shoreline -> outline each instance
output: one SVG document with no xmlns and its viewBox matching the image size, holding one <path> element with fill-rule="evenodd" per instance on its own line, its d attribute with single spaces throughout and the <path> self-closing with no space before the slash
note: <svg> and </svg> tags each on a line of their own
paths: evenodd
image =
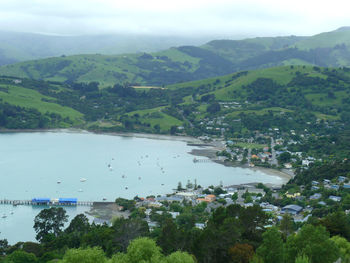
<svg viewBox="0 0 350 263">
<path fill-rule="evenodd" d="M 9 129 L 0 129 L 0 134 L 9 133 L 41 133 L 45 132 L 60 133 L 60 132 L 65 133 L 76 133 L 89 134 L 106 135 L 113 136 L 130 137 L 150 139 L 159 140 L 173 140 L 186 142 L 192 144 L 198 144 L 203 145 L 202 141 L 194 137 L 186 136 L 180 136 L 161 134 L 136 133 L 134 132 L 105 132 L 75 128 L 63 128 L 61 129 L 15 129 L 17 130 Z"/>
<path fill-rule="evenodd" d="M 188 153 L 195 156 L 200 156 L 208 158 L 214 162 L 223 165 L 230 167 L 238 167 L 246 169 L 250 169 L 254 171 L 259 171 L 268 175 L 273 176 L 278 176 L 283 181 L 278 185 L 281 186 L 286 183 L 295 176 L 292 171 L 288 171 L 288 174 L 286 171 L 256 166 L 254 167 L 249 167 L 247 164 L 243 165 L 236 163 L 231 162 L 229 163 L 217 160 L 216 160 L 216 152 L 224 149 L 220 146 L 214 142 L 206 143 L 194 137 L 186 136 L 181 136 L 158 134 L 137 133 L 131 132 L 109 132 L 91 131 L 82 129 L 74 128 L 63 128 L 61 129 L 22 129 L 14 130 L 4 129 L 0 129 L 0 134 L 5 133 L 32 133 L 41 132 L 64 133 L 74 133 L 89 134 L 104 135 L 126 137 L 131 137 L 148 139 L 159 140 L 173 140 L 177 141 L 186 142 L 188 146 L 197 147 L 188 152 Z"/>
<path fill-rule="evenodd" d="M 286 171 L 269 168 L 258 166 L 250 167 L 246 164 L 241 164 L 237 162 L 227 162 L 221 161 L 216 159 L 216 152 L 222 150 L 222 149 L 214 145 L 212 146 L 206 146 L 201 149 L 192 149 L 192 151 L 188 153 L 191 154 L 195 156 L 200 156 L 208 158 L 212 161 L 219 164 L 224 165 L 228 167 L 236 167 L 253 170 L 254 171 L 259 171 L 270 176 L 276 176 L 278 177 L 283 181 L 279 184 L 267 184 L 272 187 L 277 186 L 281 186 L 284 184 L 288 183 L 288 181 L 294 177 L 294 173 L 291 171 Z"/>
</svg>

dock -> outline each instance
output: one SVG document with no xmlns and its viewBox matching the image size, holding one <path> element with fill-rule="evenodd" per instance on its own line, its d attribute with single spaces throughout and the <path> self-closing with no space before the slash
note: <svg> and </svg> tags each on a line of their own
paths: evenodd
<svg viewBox="0 0 350 263">
<path fill-rule="evenodd" d="M 93 206 L 95 202 L 96 203 L 100 203 L 101 202 L 87 201 L 77 201 L 73 203 L 65 202 L 58 202 L 56 198 L 56 200 L 48 200 L 44 202 L 36 202 L 34 199 L 30 200 L 18 200 L 2 199 L 1 201 L 0 199 L 0 204 L 7 204 L 15 206 L 20 205 L 27 205 L 38 206 L 42 205 L 53 206 Z"/>
<path fill-rule="evenodd" d="M 193 161 L 195 163 L 208 163 L 213 161 L 210 159 L 200 159 L 194 158 Z"/>
</svg>

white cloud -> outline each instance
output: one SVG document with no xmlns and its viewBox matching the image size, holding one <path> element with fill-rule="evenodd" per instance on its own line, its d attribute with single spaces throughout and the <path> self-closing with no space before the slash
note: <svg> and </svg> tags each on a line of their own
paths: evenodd
<svg viewBox="0 0 350 263">
<path fill-rule="evenodd" d="M 347 1 L 341 0 L 326 1 L 304 0 L 285 1 L 269 0 L 179 0 L 175 1 L 161 0 L 47 0 L 0 0 L 0 30 L 53 33 L 62 34 L 78 34 L 119 33 L 176 34 L 193 35 L 197 34 L 214 35 L 257 35 L 261 36 L 282 34 L 309 35 L 324 31 L 329 31 L 341 26 L 350 25 L 350 17 L 348 13 L 350 5 Z"/>
</svg>

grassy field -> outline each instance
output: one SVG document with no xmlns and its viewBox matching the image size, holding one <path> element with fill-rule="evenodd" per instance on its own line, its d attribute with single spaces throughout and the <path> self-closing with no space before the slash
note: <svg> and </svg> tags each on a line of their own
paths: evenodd
<svg viewBox="0 0 350 263">
<path fill-rule="evenodd" d="M 171 126 L 179 126 L 183 125 L 183 122 L 161 111 L 165 107 L 159 107 L 157 108 L 149 109 L 145 110 L 141 110 L 130 112 L 126 115 L 133 116 L 137 114 L 139 115 L 139 120 L 143 123 L 148 123 L 153 127 L 158 124 L 160 127 L 161 132 L 167 132 L 170 130 Z"/>
<path fill-rule="evenodd" d="M 237 142 L 233 145 L 235 146 L 242 147 L 240 148 L 255 149 L 264 149 L 262 148 L 267 147 L 267 145 L 263 144 L 251 143 Z"/>
<path fill-rule="evenodd" d="M 45 96 L 36 91 L 12 85 L 0 85 L 0 88 L 8 89 L 8 92 L 3 92 L 5 91 L 0 90 L 0 97 L 3 101 L 13 105 L 19 106 L 27 108 L 36 108 L 39 112 L 44 113 L 48 112 L 53 113 L 59 114 L 63 117 L 67 117 L 73 120 L 78 121 L 82 119 L 83 115 L 79 112 L 71 108 L 62 106 L 56 103 L 55 104 L 55 99 L 51 97 Z M 43 99 L 50 101 L 43 101 Z"/>
</svg>

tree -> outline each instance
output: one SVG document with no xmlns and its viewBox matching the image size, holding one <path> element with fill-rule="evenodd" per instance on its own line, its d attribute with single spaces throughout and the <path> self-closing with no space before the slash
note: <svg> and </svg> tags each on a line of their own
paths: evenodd
<svg viewBox="0 0 350 263">
<path fill-rule="evenodd" d="M 90 226 L 88 218 L 83 214 L 78 214 L 78 215 L 74 217 L 71 221 L 69 225 L 65 230 L 66 233 L 77 233 L 84 234 L 88 232 L 90 228 Z"/>
<path fill-rule="evenodd" d="M 323 226 L 315 226 L 308 224 L 304 225 L 296 235 L 290 235 L 287 240 L 286 247 L 286 259 L 287 263 L 293 263 L 298 255 L 303 255 L 307 256 L 312 263 L 332 263 L 339 258 L 339 250 L 333 241 L 329 239 L 329 234 Z"/>
<path fill-rule="evenodd" d="M 269 229 L 263 234 L 263 240 L 262 244 L 258 247 L 257 252 L 257 254 L 265 261 L 263 262 L 274 263 L 278 263 L 283 262 L 284 251 L 283 245 L 283 241 L 281 235 L 277 229 L 276 227 L 273 227 Z"/>
<path fill-rule="evenodd" d="M 11 254 L 6 258 L 6 262 L 15 263 L 36 263 L 37 261 L 37 260 L 36 256 L 32 253 L 28 253 L 24 251 L 18 250 L 17 250 Z"/>
<path fill-rule="evenodd" d="M 177 132 L 177 126 L 171 126 L 170 129 L 170 133 L 171 135 L 175 135 Z"/>
<path fill-rule="evenodd" d="M 329 231 L 331 236 L 340 235 L 348 239 L 349 241 L 350 237 L 350 224 L 349 220 L 344 212 L 340 211 L 338 211 L 328 215 L 323 219 L 321 220 L 321 224 L 325 226 L 327 230 L 328 231 Z"/>
<path fill-rule="evenodd" d="M 10 247 L 8 243 L 7 239 L 1 239 L 0 242 L 0 256 L 5 254 L 6 252 Z"/>
<path fill-rule="evenodd" d="M 288 152 L 283 152 L 283 153 L 279 155 L 277 159 L 278 159 L 278 160 L 281 164 L 289 162 L 291 159 L 291 154 Z"/>
<path fill-rule="evenodd" d="M 229 249 L 229 253 L 231 256 L 232 262 L 235 263 L 249 263 L 251 259 L 252 259 L 254 254 L 254 250 L 252 246 L 248 244 L 244 244 L 236 243 L 233 247 Z"/>
<path fill-rule="evenodd" d="M 298 256 L 295 261 L 295 263 L 310 263 L 309 258 L 307 256 L 303 255 L 302 256 Z"/>
<path fill-rule="evenodd" d="M 121 217 L 121 218 L 116 219 L 113 223 L 113 227 L 114 233 L 113 237 L 114 247 L 119 251 L 125 252 L 130 242 L 131 241 L 138 237 L 140 237 L 145 236 L 149 234 L 149 230 L 147 222 L 141 219 L 137 218 L 129 219 L 125 219 Z"/>
<path fill-rule="evenodd" d="M 279 226 L 280 230 L 284 235 L 284 238 L 287 238 L 292 232 L 293 234 L 294 226 L 294 225 L 292 217 L 291 218 L 290 214 L 286 213 L 287 214 L 284 214 Z"/>
<path fill-rule="evenodd" d="M 107 262 L 107 260 L 102 249 L 97 247 L 93 247 L 95 248 L 87 248 L 85 249 L 81 248 L 75 249 L 71 249 L 67 250 L 63 258 L 62 263 L 103 263 Z"/>
<path fill-rule="evenodd" d="M 153 240 L 144 237 L 142 238 L 138 238 L 132 241 L 128 247 L 126 256 L 127 254 L 128 262 L 131 263 L 138 263 L 142 262 L 147 263 L 158 263 L 162 257 L 162 255 L 160 249 Z"/>
<path fill-rule="evenodd" d="M 69 220 L 64 209 L 60 207 L 51 207 L 53 208 L 45 209 L 41 210 L 39 214 L 35 217 L 34 222 L 34 228 L 37 234 L 36 239 L 41 242 L 49 241 L 53 237 L 57 237 L 61 233 L 65 223 Z"/>
<path fill-rule="evenodd" d="M 345 238 L 338 236 L 333 236 L 331 239 L 336 245 L 339 249 L 340 253 L 340 256 L 342 260 L 342 262 L 347 263 L 349 263 L 350 261 L 350 242 L 348 242 Z"/>
<path fill-rule="evenodd" d="M 169 255 L 164 261 L 164 263 L 195 263 L 195 262 L 192 256 L 185 252 L 182 252 L 178 251 Z"/>
<path fill-rule="evenodd" d="M 132 211 L 135 207 L 135 202 L 134 200 L 130 200 L 123 198 L 117 198 L 115 202 L 116 202 L 116 204 L 122 207 L 122 211 L 126 211 L 127 210 Z"/>
<path fill-rule="evenodd" d="M 159 236 L 157 239 L 157 243 L 162 249 L 165 254 L 169 254 L 175 251 L 179 248 L 179 237 L 180 239 L 179 232 L 177 226 L 172 219 L 173 218 L 170 218 L 166 219 Z"/>
<path fill-rule="evenodd" d="M 207 112 L 213 114 L 214 114 L 220 111 L 221 109 L 220 104 L 217 102 L 212 102 L 207 108 Z"/>
</svg>

